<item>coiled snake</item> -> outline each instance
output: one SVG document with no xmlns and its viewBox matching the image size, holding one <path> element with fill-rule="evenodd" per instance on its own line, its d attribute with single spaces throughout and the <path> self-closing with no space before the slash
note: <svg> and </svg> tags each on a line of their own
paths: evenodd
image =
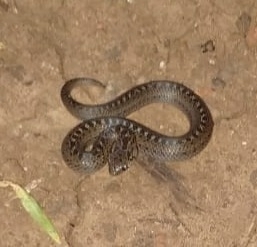
<svg viewBox="0 0 257 247">
<path fill-rule="evenodd" d="M 83 121 L 70 131 L 64 139 L 61 147 L 63 159 L 70 168 L 89 174 L 91 174 L 98 170 L 108 163 L 110 174 L 115 175 L 127 170 L 134 159 L 144 162 L 166 162 L 187 159 L 199 153 L 207 144 L 211 138 L 213 127 L 213 122 L 211 114 L 208 108 L 202 99 L 190 89 L 180 83 L 171 81 L 152 81 L 135 87 L 122 94 L 113 100 L 104 104 L 90 105 L 80 103 L 73 98 L 71 94 L 72 89 L 83 84 L 103 86 L 100 82 L 89 78 L 76 78 L 66 82 L 61 91 L 61 98 L 65 106 L 71 114 Z M 190 123 L 189 131 L 183 135 L 174 137 L 164 135 L 154 131 L 137 122 L 125 118 L 126 116 L 142 107 L 152 103 L 166 103 L 174 105 L 182 111 L 187 117 Z"/>
</svg>

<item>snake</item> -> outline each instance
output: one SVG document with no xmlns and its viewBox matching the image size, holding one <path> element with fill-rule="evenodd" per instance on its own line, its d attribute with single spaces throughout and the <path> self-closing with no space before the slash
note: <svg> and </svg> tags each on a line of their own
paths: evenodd
<svg viewBox="0 0 257 247">
<path fill-rule="evenodd" d="M 153 162 L 164 163 L 189 159 L 199 153 L 206 147 L 210 140 L 212 135 L 214 124 L 212 116 L 210 111 L 203 99 L 192 90 L 180 82 L 166 80 L 152 81 L 138 85 L 121 94 L 108 102 L 92 105 L 83 103 L 76 100 L 72 94 L 73 89 L 84 85 L 89 86 L 93 85 L 105 88 L 106 86 L 96 79 L 80 77 L 71 79 L 65 82 L 61 90 L 61 100 L 68 111 L 75 117 L 81 120 L 79 124 L 69 131 L 63 140 L 61 148 L 62 156 L 67 166 L 76 171 L 91 175 L 103 167 L 108 164 L 110 175 L 116 175 L 120 174 L 128 169 L 134 161 L 143 162 Z M 153 103 L 163 103 L 172 105 L 179 109 L 187 118 L 190 124 L 189 128 L 185 133 L 178 136 L 170 136 L 157 132 L 146 126 L 126 117 L 131 113 L 136 111 L 143 107 Z M 172 118 L 172 113 L 167 117 Z"/>
</svg>

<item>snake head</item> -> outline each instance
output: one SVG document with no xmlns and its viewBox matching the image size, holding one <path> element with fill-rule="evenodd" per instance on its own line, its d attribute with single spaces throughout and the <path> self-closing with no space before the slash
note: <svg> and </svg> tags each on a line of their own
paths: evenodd
<svg viewBox="0 0 257 247">
<path fill-rule="evenodd" d="M 118 175 L 127 170 L 134 159 L 137 157 L 138 153 L 138 148 L 134 139 L 134 138 L 133 134 L 132 136 L 125 138 L 121 138 L 113 142 L 109 155 L 108 159 L 109 169 L 109 173 L 112 175 Z"/>
<path fill-rule="evenodd" d="M 130 167 L 130 162 L 125 158 L 124 154 L 117 154 L 116 152 L 116 155 L 110 155 L 109 160 L 109 172 L 110 174 L 115 176 L 120 174 L 125 171 Z"/>
</svg>

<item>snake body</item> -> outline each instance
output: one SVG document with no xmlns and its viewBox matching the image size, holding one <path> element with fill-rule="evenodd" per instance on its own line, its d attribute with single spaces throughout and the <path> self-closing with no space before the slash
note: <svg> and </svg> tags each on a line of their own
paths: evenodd
<svg viewBox="0 0 257 247">
<path fill-rule="evenodd" d="M 65 106 L 70 113 L 83 121 L 80 123 L 67 134 L 62 143 L 62 155 L 64 160 L 69 167 L 75 170 L 90 174 L 98 170 L 108 163 L 110 174 L 116 175 L 128 169 L 133 160 L 144 161 L 170 162 L 170 161 L 187 159 L 199 153 L 208 143 L 211 137 L 214 123 L 210 112 L 207 106 L 201 98 L 189 88 L 177 82 L 171 81 L 152 81 L 135 87 L 127 91 L 111 101 L 103 104 L 93 105 L 82 104 L 74 99 L 71 94 L 73 89 L 83 84 L 103 86 L 100 82 L 89 78 L 76 78 L 66 82 L 62 88 L 61 93 L 61 98 Z M 188 132 L 180 136 L 167 136 L 159 133 L 135 121 L 125 118 L 126 116 L 142 107 L 152 103 L 166 103 L 171 104 L 177 107 L 186 115 L 190 124 Z"/>
</svg>

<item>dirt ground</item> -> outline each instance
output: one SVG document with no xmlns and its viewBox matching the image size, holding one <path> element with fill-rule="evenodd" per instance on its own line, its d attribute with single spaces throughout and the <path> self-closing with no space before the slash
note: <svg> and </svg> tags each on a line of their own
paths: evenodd
<svg viewBox="0 0 257 247">
<path fill-rule="evenodd" d="M 247 247 L 257 246 L 257 123 L 257 2 L 253 0 L 242 1 L 238 0 L 181 0 L 131 0 L 87 1 L 45 0 L 31 1 L 0 0 L 0 179 L 14 182 L 31 189 L 31 194 L 41 205 L 52 220 L 62 238 L 62 246 L 78 247 L 87 246 L 121 247 L 212 246 Z M 109 86 L 99 97 L 92 93 L 86 102 L 97 103 L 108 100 L 137 84 L 153 80 L 169 79 L 182 82 L 202 96 L 211 110 L 215 124 L 213 136 L 207 148 L 194 158 L 183 162 L 168 165 L 181 176 L 178 183 L 183 183 L 190 195 L 182 195 L 182 201 L 174 195 L 172 182 L 160 182 L 135 163 L 128 172 L 116 177 L 109 176 L 107 167 L 89 177 L 74 173 L 62 160 L 60 149 L 63 138 L 79 121 L 71 116 L 60 101 L 60 89 L 66 80 L 82 76 L 95 78 Z M 0 189 L 0 246 L 56 246 L 54 242 L 33 222 L 9 189 Z M 172 108 L 160 104 L 146 107 L 130 117 L 158 131 L 172 135 L 182 133 L 187 126 L 184 116 Z M 187 203 L 188 198 L 194 198 L 195 205 Z"/>
</svg>

